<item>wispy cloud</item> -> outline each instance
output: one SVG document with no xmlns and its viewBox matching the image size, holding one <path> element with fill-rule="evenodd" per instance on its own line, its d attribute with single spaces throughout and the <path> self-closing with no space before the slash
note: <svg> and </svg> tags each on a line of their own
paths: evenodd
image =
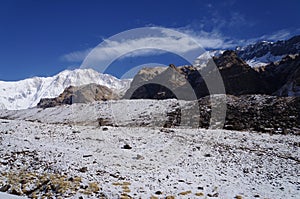
<svg viewBox="0 0 300 199">
<path fill-rule="evenodd" d="M 187 26 L 187 27 L 176 29 L 188 35 L 195 40 L 204 48 L 209 50 L 210 49 L 223 49 L 235 47 L 237 44 L 230 38 L 226 36 L 225 36 L 217 30 L 216 29 L 211 32 L 203 31 L 204 30 L 199 31 L 195 31 L 195 30 Z"/>
<path fill-rule="evenodd" d="M 287 39 L 292 36 L 292 32 L 291 31 L 286 29 L 282 29 L 282 30 L 277 31 L 271 34 L 264 35 L 261 37 L 259 38 L 262 39 L 275 41 L 279 40 L 283 40 Z"/>
<path fill-rule="evenodd" d="M 104 45 L 101 45 L 93 49 L 86 49 L 81 51 L 77 51 L 66 54 L 62 56 L 63 59 L 70 62 L 78 62 L 82 61 L 86 58 L 89 53 L 92 53 L 98 61 L 106 60 L 120 55 L 124 55 L 120 58 L 129 57 L 135 57 L 145 55 L 152 55 L 164 53 L 167 51 L 173 53 L 178 54 L 182 54 L 187 53 L 196 49 L 200 46 L 205 49 L 213 49 L 228 48 L 232 47 L 236 45 L 221 34 L 217 32 L 209 32 L 201 31 L 197 32 L 187 27 L 175 29 L 185 34 L 187 36 L 183 36 L 179 34 L 174 35 L 174 31 L 169 31 L 166 29 L 161 32 L 161 36 L 149 36 L 140 37 L 132 39 L 125 39 L 116 41 L 114 40 L 103 40 Z M 190 41 L 192 40 L 196 41 L 196 43 Z"/>
<path fill-rule="evenodd" d="M 83 61 L 88 54 L 89 54 L 92 49 L 93 48 L 89 48 L 89 49 L 82 50 L 80 51 L 76 51 L 66 54 L 62 56 L 62 59 L 67 61 L 70 62 L 79 62 Z"/>
<path fill-rule="evenodd" d="M 274 41 L 285 40 L 290 38 L 294 35 L 296 35 L 300 33 L 300 29 L 292 30 L 286 29 L 282 29 L 275 32 L 268 34 L 267 34 L 260 36 L 248 39 L 236 41 L 236 42 L 239 46 L 243 46 L 255 43 L 259 41 Z"/>
<path fill-rule="evenodd" d="M 243 46 L 263 40 L 272 41 L 283 40 L 288 38 L 295 34 L 295 31 L 292 31 L 285 29 L 280 30 L 273 33 L 243 40 L 238 40 L 224 35 L 216 28 L 210 32 L 202 30 L 197 31 L 191 26 L 187 26 L 185 27 L 177 28 L 176 31 L 169 31 L 169 29 L 165 29 L 162 31 L 160 36 L 147 35 L 129 38 L 125 38 L 120 40 L 111 40 L 107 39 L 103 41 L 104 45 L 101 45 L 93 49 L 91 48 L 79 51 L 75 51 L 62 56 L 63 59 L 69 62 L 81 62 L 89 55 L 89 59 L 93 60 L 96 62 L 104 62 L 113 59 L 117 57 L 120 58 L 144 56 L 154 55 L 166 53 L 166 51 L 177 54 L 182 54 L 190 52 L 199 48 L 198 43 L 204 50 L 221 49 L 232 49 L 238 46 Z M 243 23 L 244 19 L 240 19 L 240 16 L 237 12 L 233 17 L 232 23 Z M 178 31 L 185 34 L 185 37 L 176 33 Z M 197 42 L 198 44 L 191 42 L 191 39 Z M 199 55 L 204 52 L 199 51 Z M 295 30 L 300 32 L 300 29 Z"/>
</svg>

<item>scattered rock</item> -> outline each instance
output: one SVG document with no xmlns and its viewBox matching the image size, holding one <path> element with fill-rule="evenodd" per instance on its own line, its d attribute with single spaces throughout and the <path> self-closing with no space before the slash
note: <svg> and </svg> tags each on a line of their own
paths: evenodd
<svg viewBox="0 0 300 199">
<path fill-rule="evenodd" d="M 156 191 L 155 194 L 157 195 L 161 195 L 163 193 L 160 191 Z"/>
<path fill-rule="evenodd" d="M 10 194 L 16 195 L 20 196 L 22 193 L 14 188 L 10 191 Z"/>
<path fill-rule="evenodd" d="M 194 194 L 197 196 L 204 196 L 204 193 L 200 192 Z"/>
<path fill-rule="evenodd" d="M 190 191 L 187 191 L 179 193 L 179 195 L 187 195 L 193 193 Z"/>
<path fill-rule="evenodd" d="M 166 196 L 166 198 L 164 199 L 175 199 L 175 196 Z"/>
<path fill-rule="evenodd" d="M 126 144 L 123 146 L 123 149 L 132 149 L 132 147 L 130 145 Z"/>
<path fill-rule="evenodd" d="M 100 127 L 103 126 L 115 126 L 110 118 L 98 118 L 97 120 Z"/>
<path fill-rule="evenodd" d="M 174 133 L 174 130 L 166 128 L 162 128 L 161 130 L 160 128 L 160 132 L 169 133 Z"/>
<path fill-rule="evenodd" d="M 218 197 L 219 195 L 219 193 L 215 193 L 213 194 L 209 194 L 206 196 L 211 197 Z"/>
<path fill-rule="evenodd" d="M 10 189 L 11 185 L 7 184 L 5 185 L 0 188 L 0 192 L 6 192 Z"/>
<path fill-rule="evenodd" d="M 83 172 L 87 172 L 88 168 L 87 170 L 87 167 L 83 167 L 79 169 L 79 171 L 85 173 Z"/>
<path fill-rule="evenodd" d="M 83 155 L 83 158 L 92 157 L 94 155 Z"/>
<path fill-rule="evenodd" d="M 137 154 L 136 158 L 135 156 L 134 159 L 139 160 L 141 160 L 146 159 L 141 155 Z"/>
</svg>

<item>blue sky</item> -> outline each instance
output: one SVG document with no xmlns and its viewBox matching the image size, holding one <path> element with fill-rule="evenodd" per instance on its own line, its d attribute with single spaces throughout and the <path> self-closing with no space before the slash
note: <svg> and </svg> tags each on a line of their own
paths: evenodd
<svg viewBox="0 0 300 199">
<path fill-rule="evenodd" d="M 87 0 L 83 1 L 69 0 L 34 0 L 1 0 L 0 5 L 0 80 L 17 80 L 35 76 L 48 76 L 53 75 L 65 69 L 77 68 L 81 65 L 84 55 L 106 39 L 120 32 L 135 28 L 155 26 L 170 28 L 181 31 L 203 41 L 205 49 L 233 48 L 238 45 L 244 45 L 259 40 L 276 40 L 285 39 L 300 33 L 300 0 L 281 1 L 239 0 L 223 0 L 218 1 L 206 0 L 163 1 L 157 0 L 131 0 L 125 1 L 103 0 L 99 1 Z M 117 60 L 112 65 L 106 72 L 118 76 L 133 66 L 148 63 L 156 63 L 167 64 L 171 62 L 177 64 L 183 64 L 182 60 L 170 53 L 147 56 L 133 56 Z"/>
</svg>

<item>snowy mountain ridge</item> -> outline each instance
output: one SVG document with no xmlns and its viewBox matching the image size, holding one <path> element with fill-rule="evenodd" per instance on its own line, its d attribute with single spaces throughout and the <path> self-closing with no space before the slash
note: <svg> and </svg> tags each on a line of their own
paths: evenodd
<svg viewBox="0 0 300 199">
<path fill-rule="evenodd" d="M 276 62 L 281 60 L 281 59 L 287 55 L 292 54 L 296 54 L 300 52 L 300 37 L 299 35 L 291 38 L 287 40 L 281 40 L 274 42 L 264 41 L 260 41 L 253 44 L 248 45 L 244 47 L 237 47 L 236 50 L 235 50 L 239 57 L 246 61 L 251 67 L 257 67 L 264 66 L 272 62 Z"/>
<path fill-rule="evenodd" d="M 98 73 L 97 71 L 90 69 L 77 69 L 75 70 L 67 70 L 63 71 L 56 75 L 51 77 L 35 77 L 22 80 L 9 82 L 7 81 L 0 81 L 0 109 L 8 109 L 13 110 L 24 109 L 33 107 L 37 105 L 41 98 L 51 98 L 56 97 L 64 91 L 64 89 L 70 86 L 78 86 L 87 84 L 94 83 L 105 86 L 119 93 L 123 93 L 129 87 L 131 80 L 126 79 L 122 80 L 116 78 L 110 75 Z"/>
<path fill-rule="evenodd" d="M 239 46 L 235 48 L 235 51 L 239 57 L 245 61 L 248 65 L 254 68 L 264 66 L 270 63 L 279 61 L 286 56 L 292 54 L 296 54 L 300 53 L 300 35 L 291 38 L 287 40 L 282 40 L 274 42 L 272 41 L 259 41 L 255 43 L 244 46 Z M 195 62 L 195 66 L 201 68 L 205 66 L 212 57 L 218 56 L 222 54 L 227 49 L 221 49 L 217 50 L 206 51 L 197 58 Z"/>
<path fill-rule="evenodd" d="M 207 51 L 202 54 L 198 57 L 197 58 L 194 63 L 195 66 L 199 68 L 205 67 L 210 59 L 212 59 L 212 57 L 218 56 L 224 53 L 225 50 L 213 50 L 211 51 Z"/>
</svg>

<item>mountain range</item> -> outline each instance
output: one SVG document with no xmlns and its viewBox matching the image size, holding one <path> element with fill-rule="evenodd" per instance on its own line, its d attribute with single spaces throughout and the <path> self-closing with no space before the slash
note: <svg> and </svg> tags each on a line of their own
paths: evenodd
<svg viewBox="0 0 300 199">
<path fill-rule="evenodd" d="M 266 65 L 272 62 L 280 61 L 281 59 L 287 55 L 296 54 L 300 52 L 300 35 L 291 38 L 287 40 L 283 40 L 275 42 L 262 41 L 243 47 L 237 47 L 235 51 L 239 57 L 247 62 L 247 64 L 253 67 L 257 67 Z"/>
<path fill-rule="evenodd" d="M 74 70 L 67 70 L 63 71 L 56 75 L 51 77 L 35 77 L 26 79 L 19 81 L 10 82 L 0 81 L 0 108 L 13 110 L 30 108 L 36 106 L 42 98 L 53 98 L 59 96 L 64 90 L 66 88 L 70 86 L 79 86 L 93 83 L 101 85 L 113 90 L 118 93 L 122 93 L 126 91 L 130 84 L 131 80 L 126 79 L 122 80 L 116 78 L 110 75 L 98 73 L 97 71 L 90 69 L 78 69 Z"/>
<path fill-rule="evenodd" d="M 142 69 L 134 78 L 130 87 L 125 94 L 124 97 L 128 99 L 164 99 L 175 98 L 185 100 L 194 100 L 212 94 L 225 94 L 223 90 L 218 90 L 212 93 L 208 90 L 207 80 L 214 86 L 217 75 L 214 65 L 216 66 L 224 84 L 226 94 L 237 96 L 251 94 L 261 94 L 279 96 L 300 96 L 300 58 L 299 54 L 293 55 L 287 55 L 278 62 L 271 63 L 263 67 L 257 68 L 253 68 L 237 55 L 237 52 L 229 50 L 219 56 L 213 57 L 213 59 L 208 61 L 207 66 L 199 68 L 194 66 L 180 66 L 176 67 L 171 64 L 169 68 L 162 70 L 158 68 Z"/>
<path fill-rule="evenodd" d="M 282 40 L 274 42 L 264 41 L 259 41 L 253 44 L 242 46 L 236 47 L 235 51 L 238 56 L 242 59 L 250 66 L 254 68 L 264 66 L 269 64 L 273 62 L 281 61 L 280 60 L 287 55 L 296 54 L 300 52 L 300 35 L 291 38 L 287 40 Z M 224 53 L 225 49 L 215 50 L 207 51 L 202 54 L 197 58 L 195 62 L 195 66 L 202 67 L 206 65 L 209 59 L 213 57 L 218 56 Z"/>
<path fill-rule="evenodd" d="M 91 69 L 86 69 L 66 70 L 52 77 L 34 77 L 19 81 L 11 82 L 0 81 L 0 109 L 8 109 L 12 110 L 32 108 L 39 104 L 42 107 L 48 107 L 63 104 L 69 104 L 73 101 L 78 101 L 78 95 L 83 96 L 79 101 L 83 99 L 87 102 L 101 99 L 105 100 L 110 99 L 118 99 L 124 95 L 124 98 L 151 98 L 158 99 L 175 98 L 174 93 L 160 85 L 152 84 L 154 80 L 163 80 L 162 84 L 167 85 L 174 91 L 183 93 L 187 92 L 187 86 L 191 85 L 195 91 L 197 98 L 203 97 L 209 94 L 207 87 L 203 78 L 199 73 L 199 70 L 208 70 L 210 61 L 213 61 L 217 66 L 222 76 L 227 94 L 237 95 L 250 94 L 262 94 L 282 96 L 300 96 L 300 60 L 299 56 L 300 48 L 300 36 L 296 36 L 287 40 L 274 42 L 261 41 L 244 47 L 238 47 L 234 50 L 220 50 L 208 51 L 199 56 L 195 61 L 194 66 L 189 66 L 162 68 L 144 68 L 135 76 L 133 80 L 127 79 L 119 79 L 107 74 L 103 74 Z M 184 78 L 173 80 L 174 72 L 182 74 Z M 96 98 L 89 95 L 99 91 Z M 77 91 L 77 96 L 70 93 Z M 89 84 L 98 84 L 89 86 L 81 87 Z M 82 91 L 87 88 L 90 89 L 88 92 Z M 110 96 L 106 98 L 103 96 Z"/>
</svg>

